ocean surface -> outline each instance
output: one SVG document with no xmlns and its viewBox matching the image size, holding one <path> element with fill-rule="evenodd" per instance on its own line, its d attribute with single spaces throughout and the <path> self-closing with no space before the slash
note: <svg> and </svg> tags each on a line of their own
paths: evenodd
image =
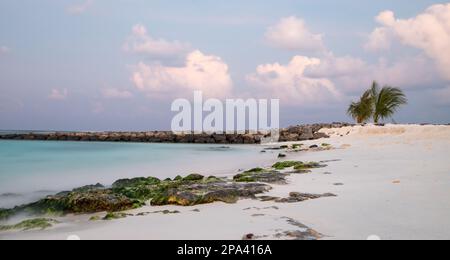
<svg viewBox="0 0 450 260">
<path fill-rule="evenodd" d="M 10 141 L 0 140 L 0 208 L 6 208 L 36 200 L 48 195 L 86 185 L 100 183 L 109 186 L 117 179 L 147 176 L 152 176 L 164 179 L 168 177 L 172 178 L 178 175 L 186 175 L 192 173 L 199 173 L 205 175 L 233 175 L 239 170 L 269 164 L 277 157 L 271 153 L 261 153 L 262 147 L 257 145 L 232 145 L 164 144 L 130 143 L 82 142 L 19 141 Z"/>
</svg>

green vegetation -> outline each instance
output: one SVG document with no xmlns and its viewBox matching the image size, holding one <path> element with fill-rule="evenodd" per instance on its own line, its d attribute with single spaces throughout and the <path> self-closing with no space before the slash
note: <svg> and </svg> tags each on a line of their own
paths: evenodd
<svg viewBox="0 0 450 260">
<path fill-rule="evenodd" d="M 265 170 L 262 168 L 254 168 L 252 169 L 251 169 L 247 171 L 243 172 L 246 173 L 251 173 L 262 172 Z"/>
<path fill-rule="evenodd" d="M 368 121 L 372 118 L 375 124 L 378 124 L 382 120 L 392 118 L 395 113 L 399 107 L 408 103 L 407 99 L 405 95 L 401 89 L 389 86 L 384 86 L 381 90 L 377 82 L 373 82 L 371 89 L 367 90 L 361 97 L 359 102 L 353 102 L 348 109 L 347 113 L 359 123 L 364 123 Z"/>
<path fill-rule="evenodd" d="M 124 213 L 110 212 L 111 213 L 107 213 L 105 217 L 104 216 L 103 220 L 112 220 L 126 218 L 127 216 L 128 215 Z"/>
<path fill-rule="evenodd" d="M 199 174 L 194 173 L 189 175 L 186 177 L 182 179 L 185 181 L 197 181 L 205 179 L 203 178 L 205 177 Z"/>
<path fill-rule="evenodd" d="M 0 231 L 19 230 L 28 231 L 26 230 L 38 229 L 43 230 L 52 227 L 53 224 L 57 224 L 58 223 L 56 220 L 43 218 L 38 218 L 36 219 L 26 220 L 14 225 L 6 225 L 0 226 Z"/>
<path fill-rule="evenodd" d="M 304 145 L 302 144 L 293 144 L 292 147 L 292 149 L 298 149 L 302 147 Z"/>
<path fill-rule="evenodd" d="M 277 170 L 285 170 L 283 169 L 294 167 L 301 163 L 302 162 L 294 161 L 286 161 L 282 162 L 278 162 L 276 163 L 271 167 Z"/>
<path fill-rule="evenodd" d="M 101 219 L 101 217 L 99 216 L 93 216 L 88 220 L 91 221 L 97 221 Z"/>
<path fill-rule="evenodd" d="M 326 166 L 327 165 L 323 165 L 317 162 L 310 162 L 292 161 L 286 161 L 282 162 L 279 162 L 273 165 L 272 167 L 275 169 L 279 170 L 283 170 L 288 168 L 292 168 L 292 167 L 296 170 L 306 170 L 316 168 L 321 168 Z"/>
</svg>

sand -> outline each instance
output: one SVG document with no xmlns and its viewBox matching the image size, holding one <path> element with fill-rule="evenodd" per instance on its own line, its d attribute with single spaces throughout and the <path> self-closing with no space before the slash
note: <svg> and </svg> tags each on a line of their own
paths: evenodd
<svg viewBox="0 0 450 260">
<path fill-rule="evenodd" d="M 337 197 L 325 198 L 290 204 L 249 200 L 242 200 L 235 204 L 218 203 L 191 207 L 166 206 L 162 207 L 146 207 L 129 212 L 133 214 L 165 210 L 179 210 L 179 214 L 168 214 L 156 213 L 141 217 L 135 216 L 113 221 L 89 221 L 90 216 L 71 216 L 61 219 L 62 223 L 49 230 L 41 231 L 15 232 L 0 233 L 0 239 L 65 239 L 69 238 L 93 239 L 240 239 L 246 234 L 252 233 L 261 239 L 292 239 L 283 232 L 301 230 L 299 226 L 288 220 L 294 220 L 307 226 L 322 234 L 324 240 L 342 239 L 450 239 L 450 126 L 387 125 L 383 127 L 370 126 L 323 130 L 332 136 L 328 139 L 303 142 L 307 145 L 326 143 L 331 144 L 335 149 L 327 151 L 288 153 L 286 160 L 317 161 L 327 161 L 328 167 L 314 170 L 311 174 L 289 176 L 289 185 L 273 185 L 274 189 L 268 195 L 287 197 L 289 192 L 334 193 Z M 273 152 L 274 162 L 278 152 Z M 272 162 L 259 166 L 270 166 Z"/>
</svg>

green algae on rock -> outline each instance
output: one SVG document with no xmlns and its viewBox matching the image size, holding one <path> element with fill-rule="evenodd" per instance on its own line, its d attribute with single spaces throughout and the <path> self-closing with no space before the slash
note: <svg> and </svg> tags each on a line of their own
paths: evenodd
<svg viewBox="0 0 450 260">
<path fill-rule="evenodd" d="M 38 219 L 34 219 L 26 220 L 14 225 L 4 225 L 0 226 L 0 231 L 20 230 L 25 231 L 29 230 L 38 229 L 43 230 L 52 227 L 53 225 L 58 223 L 58 221 L 52 219 L 42 218 L 36 218 Z"/>
<path fill-rule="evenodd" d="M 183 178 L 183 181 L 199 181 L 204 179 L 204 176 L 199 174 L 194 173 L 192 174 L 191 174 Z"/>
<path fill-rule="evenodd" d="M 284 161 L 282 162 L 278 162 L 276 163 L 271 167 L 277 170 L 285 170 L 285 169 L 294 167 L 295 170 L 303 170 L 317 168 L 322 168 L 327 166 L 316 162 L 306 162 L 306 163 L 299 161 Z"/>
<path fill-rule="evenodd" d="M 284 184 L 286 183 L 285 176 L 286 178 L 286 174 L 280 173 L 279 171 L 267 170 L 262 169 L 261 171 L 247 171 L 243 173 L 235 175 L 232 179 L 236 182 L 248 182 L 246 183 L 254 182 L 275 183 L 279 183 Z"/>
<path fill-rule="evenodd" d="M 116 212 L 110 212 L 105 215 L 102 220 L 113 220 L 125 218 L 130 215 L 128 215 L 128 214 Z"/>
</svg>

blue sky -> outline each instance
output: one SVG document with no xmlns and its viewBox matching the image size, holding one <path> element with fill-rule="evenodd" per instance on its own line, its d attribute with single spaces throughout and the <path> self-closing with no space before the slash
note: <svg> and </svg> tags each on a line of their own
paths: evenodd
<svg viewBox="0 0 450 260">
<path fill-rule="evenodd" d="M 450 50 L 450 6 L 447 1 L 416 0 L 378 1 L 312 1 L 290 0 L 268 1 L 255 0 L 237 1 L 187 0 L 159 1 L 137 0 L 74 0 L 67 1 L 45 0 L 1 0 L 0 5 L 0 129 L 109 130 L 169 129 L 171 118 L 170 105 L 175 97 L 190 97 L 194 89 L 202 89 L 220 98 L 234 97 L 281 98 L 281 122 L 283 126 L 300 123 L 340 121 L 350 121 L 345 112 L 347 105 L 375 80 L 401 87 L 408 95 L 411 104 L 401 110 L 395 118 L 396 122 L 417 122 L 450 123 L 450 77 L 447 67 Z M 187 65 L 189 61 L 202 67 L 203 73 L 195 72 Z"/>
</svg>

